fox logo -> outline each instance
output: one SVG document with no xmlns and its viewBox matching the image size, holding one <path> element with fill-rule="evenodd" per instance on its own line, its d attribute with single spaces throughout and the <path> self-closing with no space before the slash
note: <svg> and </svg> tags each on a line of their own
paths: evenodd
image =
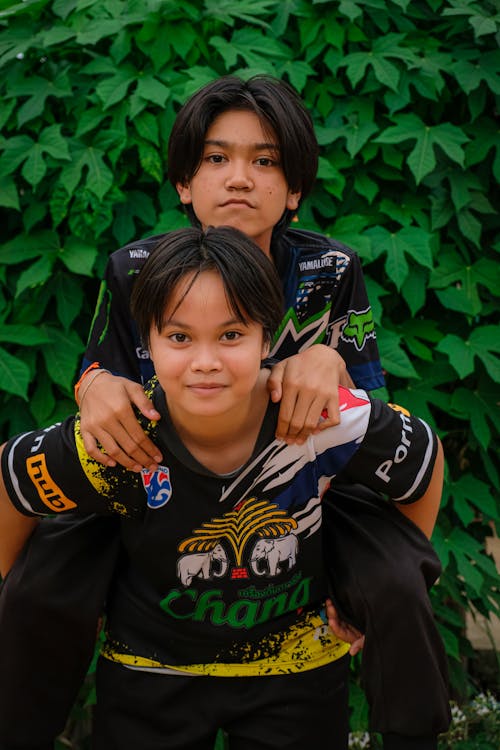
<svg viewBox="0 0 500 750">
<path fill-rule="evenodd" d="M 363 349 L 366 339 L 371 338 L 375 338 L 375 328 L 371 309 L 361 311 L 349 311 L 347 322 L 342 330 L 341 338 L 345 341 L 354 343 L 355 347 L 359 352 Z"/>
<path fill-rule="evenodd" d="M 170 499 L 172 495 L 172 486 L 170 480 L 169 467 L 160 466 L 157 470 L 153 472 L 147 469 L 143 469 L 141 473 L 143 485 L 146 491 L 147 499 L 147 506 L 153 509 L 157 509 L 164 506 Z"/>
</svg>

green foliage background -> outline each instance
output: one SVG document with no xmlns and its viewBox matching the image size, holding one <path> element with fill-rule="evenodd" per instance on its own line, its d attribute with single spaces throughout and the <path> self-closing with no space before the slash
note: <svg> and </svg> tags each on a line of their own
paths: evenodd
<svg viewBox="0 0 500 750">
<path fill-rule="evenodd" d="M 447 478 L 442 510 L 433 540 L 445 570 L 432 596 L 448 653 L 455 690 L 466 691 L 464 659 L 473 655 L 463 631 L 463 612 L 473 606 L 485 615 L 500 609 L 496 567 L 484 551 L 484 539 L 499 521 L 500 329 L 499 215 L 492 201 L 500 175 L 500 143 L 497 118 L 500 87 L 500 14 L 495 0 L 182 0 L 27 0 L 17 3 L 0 1 L 0 427 L 4 437 L 24 429 L 48 424 L 73 411 L 72 390 L 107 254 L 131 239 L 185 225 L 177 198 L 165 179 L 166 141 L 179 104 L 208 80 L 229 72 L 247 76 L 265 71 L 285 78 L 298 89 L 312 113 L 322 149 L 317 186 L 300 213 L 300 226 L 326 232 L 356 249 L 363 260 L 390 397 L 430 421 L 443 438 L 447 460 Z"/>
</svg>

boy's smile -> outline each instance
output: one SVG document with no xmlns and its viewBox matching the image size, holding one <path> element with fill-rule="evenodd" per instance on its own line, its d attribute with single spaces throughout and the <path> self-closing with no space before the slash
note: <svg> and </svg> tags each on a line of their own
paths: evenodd
<svg viewBox="0 0 500 750">
<path fill-rule="evenodd" d="M 227 225 L 237 228 L 254 240 L 265 253 L 269 255 L 272 231 L 286 209 L 293 210 L 297 209 L 301 194 L 290 191 L 280 163 L 279 145 L 272 131 L 265 132 L 257 115 L 250 111 L 230 110 L 221 114 L 213 121 L 206 134 L 204 150 L 199 168 L 187 185 L 176 185 L 182 203 L 191 204 L 196 215 L 203 227 Z"/>
</svg>

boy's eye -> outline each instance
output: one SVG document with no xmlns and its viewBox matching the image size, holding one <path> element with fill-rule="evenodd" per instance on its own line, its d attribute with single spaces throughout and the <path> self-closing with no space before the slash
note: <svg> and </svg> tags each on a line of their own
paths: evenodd
<svg viewBox="0 0 500 750">
<path fill-rule="evenodd" d="M 240 333 L 236 331 L 228 331 L 223 334 L 222 339 L 228 341 L 234 341 L 238 340 L 241 336 L 241 333 Z"/>
<path fill-rule="evenodd" d="M 269 156 L 261 156 L 256 159 L 257 166 L 261 166 L 265 167 L 270 166 L 275 166 L 278 164 L 277 160 Z"/>
<path fill-rule="evenodd" d="M 222 163 L 225 159 L 225 157 L 221 154 L 210 154 L 205 157 L 208 162 L 217 164 Z"/>
<path fill-rule="evenodd" d="M 168 336 L 168 338 L 172 341 L 176 343 L 184 343 L 188 341 L 188 337 L 186 334 L 182 333 L 173 333 Z"/>
</svg>

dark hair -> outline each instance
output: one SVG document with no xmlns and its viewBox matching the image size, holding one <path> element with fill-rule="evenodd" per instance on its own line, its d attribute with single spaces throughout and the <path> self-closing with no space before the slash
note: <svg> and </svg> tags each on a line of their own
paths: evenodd
<svg viewBox="0 0 500 750">
<path fill-rule="evenodd" d="M 318 146 L 311 117 L 296 91 L 282 80 L 270 76 L 258 75 L 245 81 L 235 76 L 224 76 L 206 85 L 193 95 L 180 109 L 171 131 L 168 148 L 168 177 L 174 188 L 178 183 L 186 185 L 198 170 L 202 158 L 206 134 L 213 121 L 224 112 L 231 110 L 249 110 L 258 116 L 265 131 L 271 128 L 277 138 L 283 171 L 289 188 L 292 192 L 301 192 L 301 201 L 310 193 L 316 176 L 318 165 Z M 294 211 L 286 210 L 277 226 L 284 229 L 294 216 Z M 192 221 L 194 217 L 192 207 L 187 206 Z"/>
<path fill-rule="evenodd" d="M 233 313 L 243 322 L 257 322 L 263 326 L 264 340 L 269 343 L 282 318 L 284 306 L 281 284 L 273 263 L 257 245 L 240 231 L 229 227 L 208 228 L 204 231 L 195 227 L 177 230 L 167 234 L 155 247 L 140 272 L 134 284 L 131 297 L 131 309 L 144 344 L 148 346 L 151 327 L 155 325 L 158 331 L 162 330 L 165 309 L 179 282 L 189 274 L 194 274 L 185 294 L 201 272 L 214 270 L 219 274 L 223 283 L 228 303 Z"/>
</svg>

